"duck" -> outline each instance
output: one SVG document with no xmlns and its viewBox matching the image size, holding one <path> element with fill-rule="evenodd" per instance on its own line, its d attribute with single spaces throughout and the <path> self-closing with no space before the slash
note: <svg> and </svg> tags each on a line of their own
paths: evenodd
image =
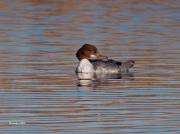
<svg viewBox="0 0 180 134">
<path fill-rule="evenodd" d="M 79 62 L 76 68 L 76 73 L 106 73 L 104 74 L 111 73 L 128 73 L 130 68 L 131 68 L 134 66 L 135 62 L 134 60 L 130 60 L 123 62 L 111 59 L 110 59 L 106 56 L 102 55 L 94 45 L 88 44 L 84 44 L 82 47 L 77 50 L 76 55 L 76 56 L 79 61 Z"/>
</svg>

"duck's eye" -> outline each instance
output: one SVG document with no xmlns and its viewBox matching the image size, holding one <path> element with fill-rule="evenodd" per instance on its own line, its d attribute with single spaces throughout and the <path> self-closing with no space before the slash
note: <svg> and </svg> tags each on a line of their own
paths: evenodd
<svg viewBox="0 0 180 134">
<path fill-rule="evenodd" d="M 96 50 L 94 51 L 95 50 L 90 50 L 90 52 L 96 54 L 98 52 Z"/>
<path fill-rule="evenodd" d="M 94 49 L 94 53 L 97 53 L 97 49 Z"/>
</svg>

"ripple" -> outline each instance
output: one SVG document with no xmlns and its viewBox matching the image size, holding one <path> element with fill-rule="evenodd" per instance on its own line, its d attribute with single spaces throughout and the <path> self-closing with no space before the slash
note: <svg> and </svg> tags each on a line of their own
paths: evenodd
<svg viewBox="0 0 180 134">
<path fill-rule="evenodd" d="M 160 133 L 171 134 L 179 133 L 180 115 L 179 109 L 180 99 L 180 74 L 179 67 L 180 63 L 179 42 L 179 1 L 176 0 L 170 3 L 167 0 L 163 1 L 154 0 L 138 1 L 134 0 L 120 1 L 116 0 L 112 1 L 79 1 L 37 0 L 13 0 L 10 5 L 8 0 L 1 0 L 0 5 L 0 92 L 0 133 L 25 133 L 29 134 L 36 133 L 50 133 L 77 134 L 81 133 L 94 134 L 110 133 L 114 134 L 125 133 L 145 133 L 149 134 Z M 135 60 L 136 64 L 131 75 L 111 76 L 99 76 L 98 80 L 79 81 L 74 71 L 78 62 L 75 56 L 75 52 L 83 43 L 91 43 L 96 45 L 100 51 L 113 59 L 124 61 L 131 59 Z"/>
</svg>

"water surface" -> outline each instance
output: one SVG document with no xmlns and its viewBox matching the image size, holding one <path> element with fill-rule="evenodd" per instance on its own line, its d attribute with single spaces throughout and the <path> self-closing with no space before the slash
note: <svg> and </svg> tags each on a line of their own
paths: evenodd
<svg viewBox="0 0 180 134">
<path fill-rule="evenodd" d="M 180 134 L 180 69 L 180 22 L 180 2 L 176 0 L 171 1 L 167 0 L 147 0 L 143 1 L 133 0 L 116 0 L 110 1 L 102 0 L 94 1 L 34 0 L 1 0 L 0 3 L 0 133 L 5 134 L 19 134 L 48 133 L 79 134 L 83 133 L 90 134 L 96 134 L 143 133 L 152 134 L 156 133 L 163 134 Z M 116 79 L 106 79 L 91 81 L 79 81 L 74 72 L 76 66 L 78 62 L 75 56 L 75 51 L 85 43 L 95 44 L 100 51 L 109 57 L 122 61 L 133 59 L 136 63 L 131 75 L 123 75 Z"/>
</svg>

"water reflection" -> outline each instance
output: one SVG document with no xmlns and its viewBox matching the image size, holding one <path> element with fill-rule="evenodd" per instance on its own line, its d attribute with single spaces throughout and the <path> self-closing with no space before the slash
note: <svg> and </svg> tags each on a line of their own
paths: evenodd
<svg viewBox="0 0 180 134">
<path fill-rule="evenodd" d="M 79 81 L 77 85 L 80 86 L 87 86 L 93 88 L 93 89 L 98 87 L 99 86 L 104 84 L 105 82 L 106 84 L 109 83 L 110 80 L 113 80 L 118 81 L 120 79 L 133 80 L 134 74 L 132 73 L 125 74 L 117 73 L 77 73 L 77 78 L 78 76 Z"/>
<path fill-rule="evenodd" d="M 167 0 L 115 0 L 111 1 L 105 0 L 91 1 L 77 0 L 79 1 L 51 0 L 1 0 L 0 3 L 0 133 L 4 134 L 9 133 L 22 133 L 31 134 L 35 133 L 72 134 L 86 133 L 90 134 L 103 133 L 117 134 L 122 133 L 145 133 L 150 134 L 159 133 L 174 134 L 180 132 L 179 122 L 180 86 L 180 73 L 179 69 L 180 63 L 180 41 L 179 20 L 180 16 L 179 12 L 179 0 L 175 0 L 171 1 Z M 84 43 L 94 44 L 108 56 L 121 61 L 133 58 L 136 62 L 134 76 L 124 75 L 113 76 L 93 75 L 82 77 L 93 78 L 93 80 L 83 80 L 86 82 L 79 81 L 74 71 L 78 61 L 76 60 L 75 53 Z"/>
<path fill-rule="evenodd" d="M 122 75 L 121 73 L 93 73 L 89 72 L 91 73 L 77 73 L 78 79 L 81 80 L 87 80 L 85 79 L 94 80 L 109 79 L 121 79 Z"/>
</svg>

